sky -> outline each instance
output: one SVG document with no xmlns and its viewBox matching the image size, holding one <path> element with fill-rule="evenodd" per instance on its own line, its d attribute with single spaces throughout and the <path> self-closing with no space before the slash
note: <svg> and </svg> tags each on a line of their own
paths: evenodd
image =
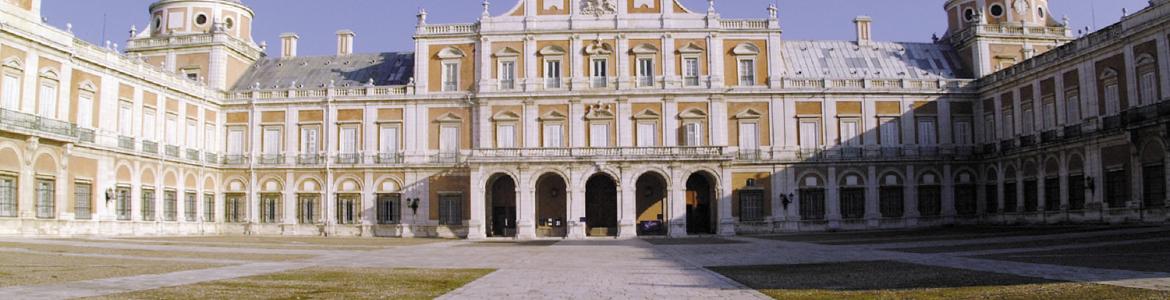
<svg viewBox="0 0 1170 300">
<path fill-rule="evenodd" d="M 429 10 L 428 23 L 474 23 L 482 11 L 481 0 L 242 0 L 256 12 L 254 38 L 256 42 L 267 41 L 269 55 L 277 53 L 280 33 L 295 32 L 301 37 L 298 51 L 300 55 L 330 55 L 336 52 L 335 35 L 339 29 L 350 29 L 356 32 L 355 53 L 411 51 L 416 12 L 420 7 Z M 933 34 L 943 35 L 946 29 L 946 15 L 943 9 L 944 0 L 778 0 L 782 39 L 795 40 L 852 40 L 855 35 L 852 20 L 860 14 L 874 18 L 873 39 L 885 41 L 928 42 Z M 149 19 L 148 6 L 155 0 L 44 0 L 43 14 L 51 25 L 64 29 L 69 22 L 80 38 L 101 45 L 105 39 L 124 45 L 131 25 L 146 29 Z M 1057 16 L 1068 16 L 1073 28 L 1101 28 L 1119 21 L 1123 7 L 1132 13 L 1146 6 L 1149 0 L 1050 0 L 1050 11 Z M 767 5 L 777 0 L 716 0 L 716 8 L 723 18 L 767 18 Z M 491 12 L 497 16 L 511 9 L 520 0 L 492 0 Z M 696 12 L 706 12 L 707 0 L 681 0 L 684 6 Z"/>
</svg>

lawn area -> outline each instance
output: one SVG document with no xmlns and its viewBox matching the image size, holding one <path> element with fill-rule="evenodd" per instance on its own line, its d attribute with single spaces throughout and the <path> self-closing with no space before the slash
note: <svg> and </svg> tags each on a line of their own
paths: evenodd
<svg viewBox="0 0 1170 300">
<path fill-rule="evenodd" d="M 1060 227 L 1020 227 L 998 226 L 962 226 L 958 227 L 945 227 L 910 230 L 811 233 L 775 235 L 752 236 L 756 238 L 796 242 L 805 242 L 832 245 L 850 245 L 932 241 L 958 240 L 1001 237 L 1054 234 L 1095 231 L 1122 228 L 1116 227 L 1084 227 L 1080 226 Z"/>
<path fill-rule="evenodd" d="M 0 248 L 24 249 L 29 251 L 74 254 L 93 254 L 141 257 L 184 258 L 225 259 L 252 261 L 281 261 L 305 259 L 315 257 L 312 255 L 261 254 L 249 253 L 222 253 L 200 252 L 166 251 L 103 248 L 95 247 L 81 247 L 69 245 L 58 245 L 27 243 L 0 242 Z M 0 255 L 8 254 L 0 251 Z"/>
<path fill-rule="evenodd" d="M 186 245 L 197 246 L 277 249 L 332 250 L 372 250 L 390 247 L 421 245 L 451 240 L 445 239 L 415 238 L 365 238 L 343 237 L 314 237 L 292 236 L 194 236 L 192 237 L 156 237 L 126 238 L 103 240 L 84 240 L 94 242 L 123 242 L 181 246 Z"/>
<path fill-rule="evenodd" d="M 999 243 L 971 244 L 947 246 L 924 247 L 891 249 L 897 251 L 916 253 L 939 253 L 1010 249 L 1031 248 L 1071 245 L 1078 245 L 1091 243 L 1108 242 L 1122 242 L 1149 239 L 1170 237 L 1170 232 L 1147 232 L 1149 233 L 1119 234 L 1103 236 L 1095 236 L 1079 238 L 1053 239 L 1038 239 L 1023 241 Z"/>
<path fill-rule="evenodd" d="M 981 256 L 976 256 L 979 258 L 1044 264 L 1137 271 L 1154 272 L 1170 272 L 1170 241 L 1154 242 L 1071 249 L 1017 253 L 1011 253 Z"/>
<path fill-rule="evenodd" d="M 25 253 L 4 252 L 0 254 L 0 286 L 31 285 L 49 284 L 96 279 L 151 274 L 160 274 L 188 270 L 217 267 L 221 265 L 146 260 L 120 259 Z"/>
<path fill-rule="evenodd" d="M 1168 299 L 1170 293 L 1148 290 L 1082 283 L 1059 282 L 1036 278 L 885 261 L 795 265 L 752 266 L 738 267 L 714 267 L 710 269 L 776 299 Z"/>
<path fill-rule="evenodd" d="M 104 296 L 96 299 L 432 299 L 458 288 L 493 271 L 482 269 L 388 269 L 366 268 L 310 268 L 279 273 L 151 290 Z"/>
</svg>

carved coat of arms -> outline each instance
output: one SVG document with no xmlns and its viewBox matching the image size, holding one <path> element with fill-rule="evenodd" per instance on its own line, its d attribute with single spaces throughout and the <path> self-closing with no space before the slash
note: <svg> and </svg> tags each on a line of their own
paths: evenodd
<svg viewBox="0 0 1170 300">
<path fill-rule="evenodd" d="M 615 14 L 617 11 L 617 7 L 613 0 L 583 0 L 582 5 L 581 12 L 584 14 L 598 16 L 611 14 Z"/>
</svg>

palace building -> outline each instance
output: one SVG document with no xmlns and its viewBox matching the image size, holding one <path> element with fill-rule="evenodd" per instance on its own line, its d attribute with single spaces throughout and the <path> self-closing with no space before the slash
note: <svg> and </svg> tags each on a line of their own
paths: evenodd
<svg viewBox="0 0 1170 300">
<path fill-rule="evenodd" d="M 519 0 L 503 15 L 484 14 L 472 24 L 430 24 L 426 10 L 418 12 L 413 52 L 353 53 L 358 34 L 338 30 L 335 56 L 298 56 L 298 35 L 283 34 L 273 57 L 251 36 L 256 13 L 240 0 L 160 0 L 149 6 L 148 26 L 133 30 L 125 44 L 93 45 L 41 21 L 41 0 L 0 0 L 0 235 L 45 236 L 98 235 L 301 235 L 550 238 L 723 235 L 803 231 L 892 229 L 964 224 L 1013 224 L 1166 222 L 1170 217 L 1166 176 L 1170 149 L 1170 0 L 1159 0 L 1103 29 L 1082 33 L 1053 16 L 1044 0 L 939 0 L 950 29 L 932 43 L 886 42 L 871 34 L 872 19 L 858 16 L 854 41 L 786 40 L 774 6 L 760 19 L 722 19 L 713 0 L 707 7 L 685 7 L 675 0 Z"/>
</svg>

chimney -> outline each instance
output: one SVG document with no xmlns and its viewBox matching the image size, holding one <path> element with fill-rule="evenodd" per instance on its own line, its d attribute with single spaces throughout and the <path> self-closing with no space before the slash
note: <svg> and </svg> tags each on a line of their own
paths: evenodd
<svg viewBox="0 0 1170 300">
<path fill-rule="evenodd" d="M 293 58 L 297 56 L 297 46 L 299 38 L 298 34 L 292 33 L 284 33 L 280 36 L 282 43 L 281 58 Z"/>
<path fill-rule="evenodd" d="M 853 21 L 856 25 L 856 29 L 857 37 L 856 41 L 859 45 L 863 45 L 868 44 L 872 41 L 871 30 L 872 19 L 867 16 L 859 16 Z"/>
<path fill-rule="evenodd" d="M 345 29 L 337 32 L 337 56 L 344 56 L 349 55 L 353 53 L 353 47 L 354 39 L 356 34 L 352 30 Z"/>
</svg>

